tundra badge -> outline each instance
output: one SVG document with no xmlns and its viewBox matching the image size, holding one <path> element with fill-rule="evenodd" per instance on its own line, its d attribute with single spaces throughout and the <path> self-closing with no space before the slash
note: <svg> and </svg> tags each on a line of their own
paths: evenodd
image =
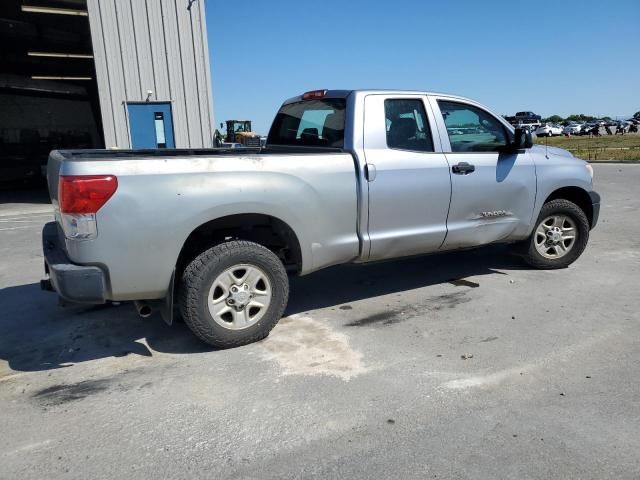
<svg viewBox="0 0 640 480">
<path fill-rule="evenodd" d="M 481 213 L 482 217 L 496 217 L 505 216 L 509 215 L 509 212 L 504 210 L 496 210 L 498 211 L 482 212 Z"/>
</svg>

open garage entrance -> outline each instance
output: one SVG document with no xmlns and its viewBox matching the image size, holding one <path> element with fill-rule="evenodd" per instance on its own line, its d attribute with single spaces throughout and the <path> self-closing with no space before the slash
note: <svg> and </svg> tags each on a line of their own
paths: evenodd
<svg viewBox="0 0 640 480">
<path fill-rule="evenodd" d="M 86 0 L 1 0 L 0 5 L 0 43 L 2 50 L 2 60 L 0 64 L 0 186 L 8 186 L 37 180 L 41 178 L 48 154 L 52 149 L 81 148 L 104 148 L 98 94 Z"/>
</svg>

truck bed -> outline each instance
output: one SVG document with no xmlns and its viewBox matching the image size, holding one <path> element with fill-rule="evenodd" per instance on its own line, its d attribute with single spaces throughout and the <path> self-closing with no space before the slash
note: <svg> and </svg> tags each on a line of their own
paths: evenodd
<svg viewBox="0 0 640 480">
<path fill-rule="evenodd" d="M 96 215 L 98 236 L 91 240 L 65 240 L 64 250 L 71 262 L 80 265 L 94 265 L 105 269 L 107 284 L 106 300 L 151 299 L 165 296 L 181 249 L 192 233 L 209 222 L 238 214 L 256 215 L 283 223 L 296 234 L 301 248 L 301 274 L 331 265 L 350 261 L 359 256 L 360 244 L 358 234 L 358 170 L 353 155 L 338 148 L 270 147 L 257 149 L 137 150 L 67 150 L 51 152 L 48 165 L 47 179 L 54 209 L 58 209 L 58 185 L 60 176 L 111 175 L 117 177 L 117 190 Z"/>
<path fill-rule="evenodd" d="M 288 154 L 306 154 L 337 153 L 344 152 L 342 148 L 326 147 L 278 146 L 268 146 L 261 148 L 239 148 L 231 149 L 223 148 L 201 149 L 163 149 L 119 150 L 91 149 L 61 150 L 53 151 L 64 160 L 75 161 L 108 160 L 124 160 L 135 158 L 180 157 L 187 156 L 226 156 L 254 154 L 259 155 Z"/>
</svg>

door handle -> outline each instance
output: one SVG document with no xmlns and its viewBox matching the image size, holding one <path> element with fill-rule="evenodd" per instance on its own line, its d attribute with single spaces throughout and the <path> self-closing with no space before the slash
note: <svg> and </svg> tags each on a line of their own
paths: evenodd
<svg viewBox="0 0 640 480">
<path fill-rule="evenodd" d="M 457 164 L 452 166 L 452 172 L 455 174 L 466 175 L 471 173 L 475 171 L 475 166 L 466 162 L 460 162 Z"/>
<path fill-rule="evenodd" d="M 371 182 L 375 180 L 377 171 L 375 165 L 371 163 L 367 163 L 366 165 L 365 163 L 365 176 L 368 182 Z"/>
</svg>

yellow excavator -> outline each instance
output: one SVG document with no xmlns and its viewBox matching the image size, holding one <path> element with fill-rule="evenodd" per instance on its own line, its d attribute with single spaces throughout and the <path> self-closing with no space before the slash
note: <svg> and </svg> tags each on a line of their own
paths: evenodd
<svg viewBox="0 0 640 480">
<path fill-rule="evenodd" d="M 225 142 L 230 143 L 238 143 L 246 147 L 261 147 L 260 136 L 252 131 L 251 121 L 247 120 L 226 120 L 226 131 Z M 221 128 L 224 126 L 221 123 Z"/>
</svg>

